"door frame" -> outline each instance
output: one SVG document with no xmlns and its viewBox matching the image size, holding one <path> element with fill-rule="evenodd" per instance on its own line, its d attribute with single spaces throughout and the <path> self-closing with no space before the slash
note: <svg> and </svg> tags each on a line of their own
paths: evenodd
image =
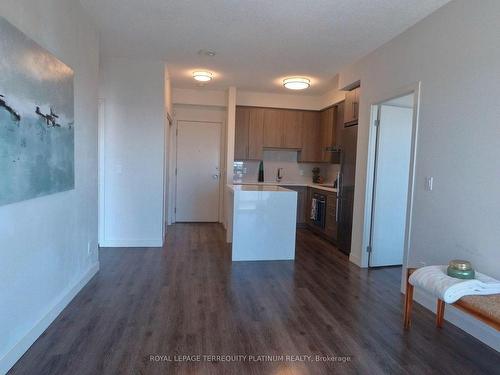
<svg viewBox="0 0 500 375">
<path fill-rule="evenodd" d="M 223 211 L 221 208 L 223 201 L 224 184 L 223 183 L 223 172 L 222 164 L 224 160 L 224 156 L 222 150 L 224 143 L 224 131 L 223 123 L 219 121 L 204 121 L 198 120 L 176 119 L 175 122 L 175 130 L 173 138 L 173 149 L 174 147 L 173 156 L 173 171 L 171 172 L 173 187 L 171 194 L 172 198 L 171 223 L 176 223 L 177 189 L 177 179 L 178 157 L 178 131 L 179 123 L 185 122 L 196 123 L 205 123 L 216 124 L 220 127 L 219 150 L 219 170 L 220 178 L 219 176 L 218 209 L 218 222 L 221 223 L 223 216 Z"/>
<path fill-rule="evenodd" d="M 171 166 L 170 162 L 171 150 L 171 145 L 170 140 L 172 136 L 173 120 L 169 113 L 167 108 L 165 108 L 164 141 L 163 170 L 164 175 L 163 178 L 163 202 L 162 225 L 162 236 L 164 244 L 165 242 L 168 229 L 168 225 L 170 225 L 170 191 L 171 187 L 170 180 L 170 170 Z"/>
<path fill-rule="evenodd" d="M 370 123 L 368 145 L 367 174 L 365 197 L 365 208 L 363 238 L 363 249 L 367 249 L 371 246 L 372 228 L 372 216 L 374 212 L 373 202 L 374 194 L 374 181 L 376 170 L 377 135 L 378 131 L 375 121 L 379 120 L 379 107 L 387 101 L 403 96 L 413 94 L 414 96 L 414 101 L 412 125 L 412 135 L 410 157 L 410 166 L 408 186 L 408 192 L 404 244 L 403 262 L 401 283 L 402 291 L 405 287 L 404 278 L 408 264 L 408 260 L 410 251 L 411 232 L 412 224 L 415 181 L 416 159 L 417 144 L 418 138 L 419 115 L 421 88 L 421 82 L 419 81 L 408 86 L 395 90 L 388 94 L 382 95 L 371 103 L 370 108 Z M 369 266 L 369 252 L 366 258 L 366 266 Z"/>
<path fill-rule="evenodd" d="M 105 223 L 105 178 L 106 174 L 105 167 L 105 130 L 106 108 L 106 101 L 102 98 L 98 98 L 98 136 L 97 134 L 98 142 L 98 243 L 101 247 L 106 242 Z"/>
</svg>

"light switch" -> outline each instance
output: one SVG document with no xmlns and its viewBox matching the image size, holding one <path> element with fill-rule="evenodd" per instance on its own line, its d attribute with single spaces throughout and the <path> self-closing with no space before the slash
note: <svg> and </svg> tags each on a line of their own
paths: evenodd
<svg viewBox="0 0 500 375">
<path fill-rule="evenodd" d="M 433 189 L 433 177 L 431 176 L 427 176 L 425 180 L 425 189 L 428 191 L 432 191 Z"/>
</svg>

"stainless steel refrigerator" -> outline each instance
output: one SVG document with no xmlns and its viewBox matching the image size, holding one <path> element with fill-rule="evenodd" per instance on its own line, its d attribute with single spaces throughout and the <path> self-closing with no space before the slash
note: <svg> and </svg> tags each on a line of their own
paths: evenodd
<svg viewBox="0 0 500 375">
<path fill-rule="evenodd" d="M 338 151 L 336 157 L 340 163 L 340 170 L 337 185 L 338 189 L 337 202 L 339 212 L 338 219 L 338 227 L 337 246 L 344 254 L 349 254 L 351 249 L 351 242 L 353 215 L 356 161 L 357 141 L 357 136 L 358 126 L 356 125 L 345 127 L 343 124 L 343 113 L 342 108 L 339 108 L 337 123 L 337 136 L 338 142 L 337 149 Z"/>
</svg>

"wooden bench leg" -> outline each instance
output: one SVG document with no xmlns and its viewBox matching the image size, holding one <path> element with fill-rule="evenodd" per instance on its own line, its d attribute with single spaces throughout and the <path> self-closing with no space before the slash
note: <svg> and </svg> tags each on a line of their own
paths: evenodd
<svg viewBox="0 0 500 375">
<path fill-rule="evenodd" d="M 413 295 L 414 287 L 408 281 L 409 277 L 414 270 L 415 269 L 408 269 L 407 271 L 406 290 L 405 295 L 404 318 L 404 329 L 407 330 L 410 328 L 411 322 L 412 305 L 413 301 Z"/>
<path fill-rule="evenodd" d="M 436 325 L 438 328 L 442 328 L 444 320 L 445 307 L 445 303 L 443 300 L 439 299 L 437 301 L 436 320 Z"/>
</svg>

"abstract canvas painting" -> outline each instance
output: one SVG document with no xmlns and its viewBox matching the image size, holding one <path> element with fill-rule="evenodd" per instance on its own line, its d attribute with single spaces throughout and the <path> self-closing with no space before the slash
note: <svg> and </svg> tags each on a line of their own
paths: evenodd
<svg viewBox="0 0 500 375">
<path fill-rule="evenodd" d="M 74 74 L 73 70 L 29 38 L 6 20 L 0 16 L 0 205 L 16 202 L 72 189 L 74 188 Z"/>
</svg>

